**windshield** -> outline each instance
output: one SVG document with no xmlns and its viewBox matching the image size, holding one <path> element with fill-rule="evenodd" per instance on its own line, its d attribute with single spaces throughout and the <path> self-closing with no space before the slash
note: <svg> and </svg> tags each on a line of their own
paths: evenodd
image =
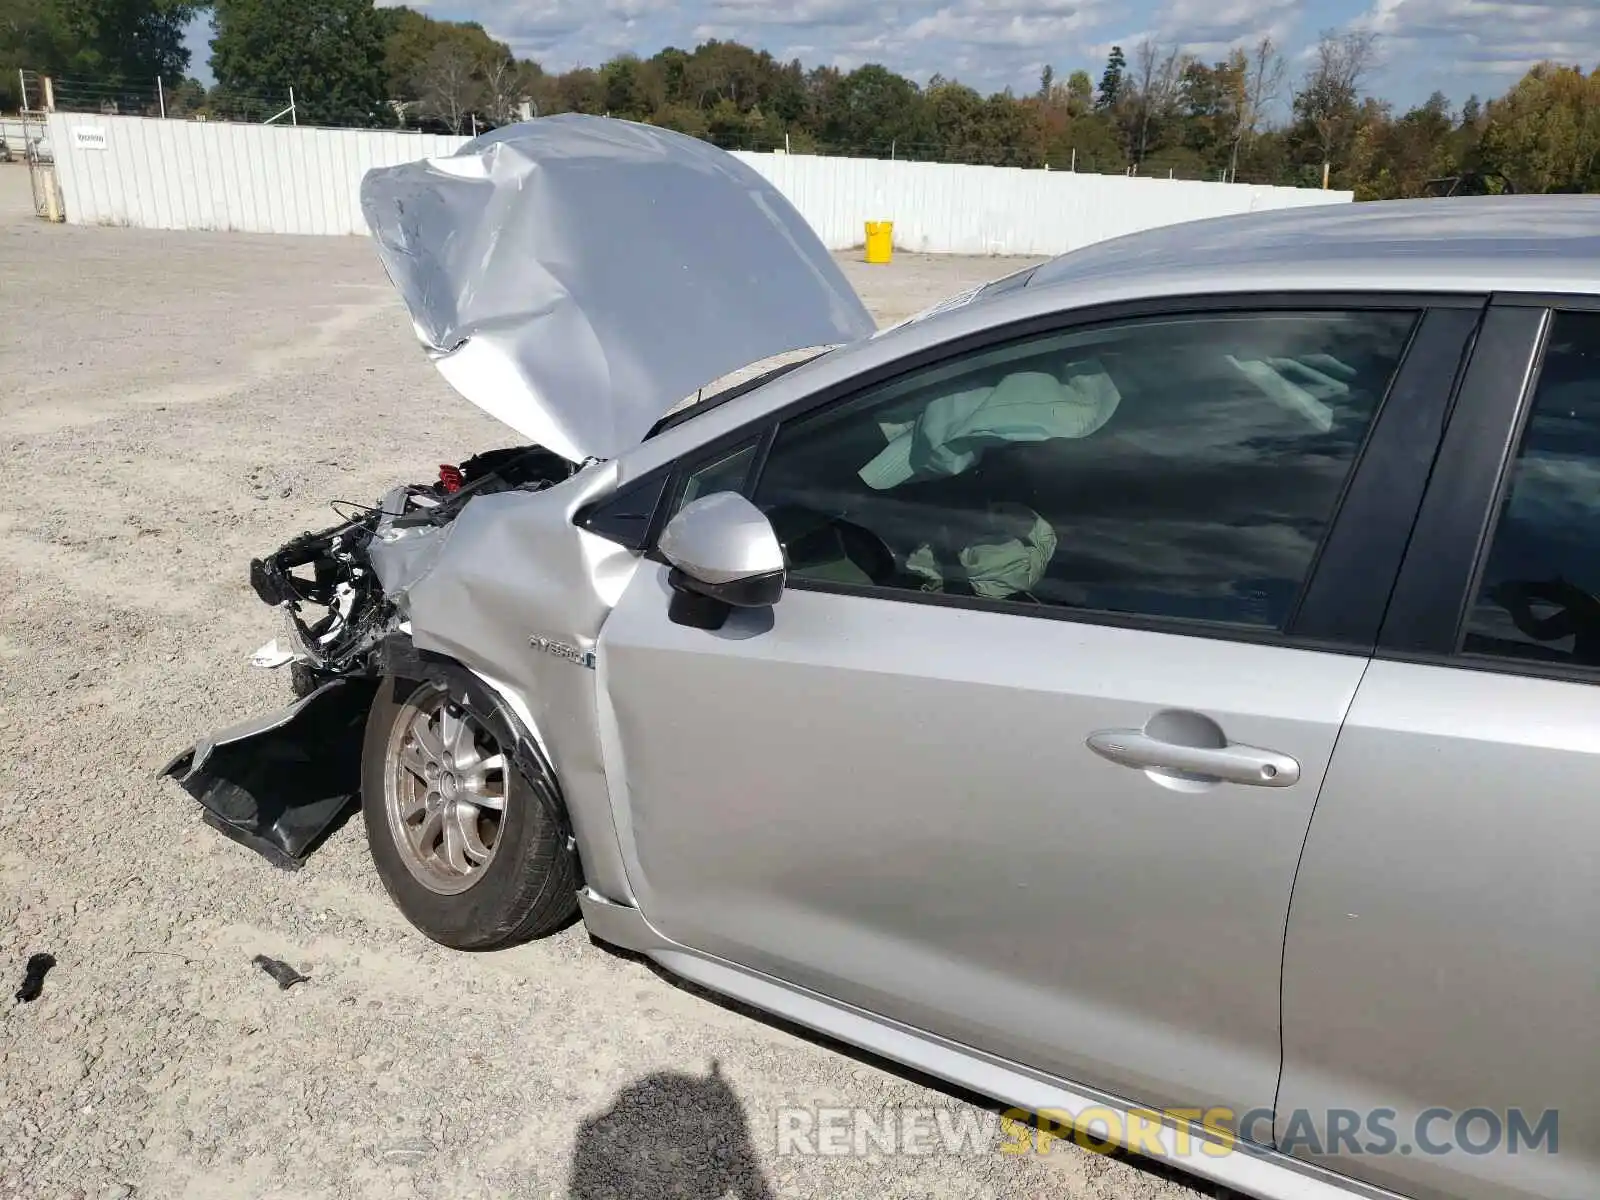
<svg viewBox="0 0 1600 1200">
<path fill-rule="evenodd" d="M 666 431 L 748 393 L 827 353 L 829 348 L 824 348 L 782 363 L 708 396 L 703 392 L 695 399 L 675 409 L 659 420 L 645 436 L 646 441 Z M 949 298 L 901 324 L 911 324 L 937 312 L 977 300 L 1003 294 L 1026 286 L 1038 268 L 1036 264 L 1011 273 L 989 283 Z"/>
<path fill-rule="evenodd" d="M 707 396 L 703 395 L 667 414 L 646 434 L 645 441 L 748 393 L 805 364 L 815 360 L 829 351 L 825 348 L 765 370 L 752 377 Z"/>
<path fill-rule="evenodd" d="M 974 298 L 979 299 L 991 297 L 1009 292 L 1027 285 L 1039 267 L 1034 265 L 1004 276 L 979 289 Z"/>
</svg>

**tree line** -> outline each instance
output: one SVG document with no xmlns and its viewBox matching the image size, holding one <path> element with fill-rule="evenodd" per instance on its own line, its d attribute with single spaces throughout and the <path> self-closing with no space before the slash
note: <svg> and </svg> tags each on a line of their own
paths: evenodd
<svg viewBox="0 0 1600 1200">
<path fill-rule="evenodd" d="M 1112 49 L 1098 80 L 1080 69 L 1061 79 L 1047 67 L 1033 92 L 987 94 L 938 74 L 922 86 L 877 63 L 847 71 L 786 61 L 736 42 L 715 41 L 553 73 L 515 54 L 476 23 L 443 21 L 408 8 L 375 8 L 371 0 L 216 0 L 208 6 L 169 0 L 0 0 L 0 105 L 15 107 L 17 65 L 58 77 L 57 106 L 149 111 L 157 75 L 168 115 L 261 120 L 282 108 L 291 87 L 300 123 L 473 132 L 533 115 L 596 113 L 668 126 L 727 148 L 837 154 L 1352 189 L 1363 200 L 1458 191 L 1600 191 L 1600 70 L 1547 62 L 1534 68 L 1504 95 L 1454 105 L 1441 93 L 1403 111 L 1369 90 L 1379 45 L 1370 32 L 1329 32 L 1318 41 L 1303 70 L 1292 76 L 1282 49 L 1266 39 L 1213 62 L 1152 40 Z M 182 31 L 198 11 L 212 17 L 211 89 L 191 77 Z"/>
</svg>

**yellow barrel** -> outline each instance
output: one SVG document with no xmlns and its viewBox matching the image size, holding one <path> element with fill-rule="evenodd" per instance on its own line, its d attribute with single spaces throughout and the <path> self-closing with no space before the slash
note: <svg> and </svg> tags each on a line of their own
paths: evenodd
<svg viewBox="0 0 1600 1200">
<path fill-rule="evenodd" d="M 867 221 L 865 225 L 866 236 L 865 245 L 865 261 L 870 264 L 885 264 L 891 262 L 892 252 L 892 239 L 893 223 L 888 221 Z"/>
</svg>

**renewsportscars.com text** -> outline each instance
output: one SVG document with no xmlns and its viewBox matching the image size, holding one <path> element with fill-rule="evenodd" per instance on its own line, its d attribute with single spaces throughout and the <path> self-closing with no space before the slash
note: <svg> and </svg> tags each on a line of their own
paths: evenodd
<svg viewBox="0 0 1600 1200">
<path fill-rule="evenodd" d="M 1034 1114 L 1016 1108 L 1001 1113 L 956 1106 L 893 1106 L 884 1108 L 798 1107 L 779 1109 L 776 1122 L 777 1154 L 866 1157 L 1048 1153 L 1066 1143 L 1097 1153 L 1130 1151 L 1156 1157 L 1222 1157 L 1274 1144 L 1274 1118 L 1270 1109 L 1238 1113 L 1226 1107 L 1121 1111 L 1094 1107 L 1076 1114 L 1047 1110 Z M 1559 1154 L 1559 1112 L 1553 1111 L 1436 1108 L 1404 1118 L 1394 1109 L 1295 1110 L 1285 1114 L 1277 1128 L 1276 1149 L 1289 1154 L 1382 1156 L 1393 1155 L 1434 1155 Z"/>
</svg>

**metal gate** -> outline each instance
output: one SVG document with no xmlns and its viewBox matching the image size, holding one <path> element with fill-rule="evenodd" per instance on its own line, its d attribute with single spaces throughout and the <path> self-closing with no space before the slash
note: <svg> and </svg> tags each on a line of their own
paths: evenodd
<svg viewBox="0 0 1600 1200">
<path fill-rule="evenodd" d="M 64 213 L 59 186 L 56 178 L 54 154 L 48 136 L 48 129 L 43 112 L 24 110 L 21 114 L 23 137 L 22 151 L 28 167 L 35 214 L 52 221 L 64 221 Z"/>
</svg>

